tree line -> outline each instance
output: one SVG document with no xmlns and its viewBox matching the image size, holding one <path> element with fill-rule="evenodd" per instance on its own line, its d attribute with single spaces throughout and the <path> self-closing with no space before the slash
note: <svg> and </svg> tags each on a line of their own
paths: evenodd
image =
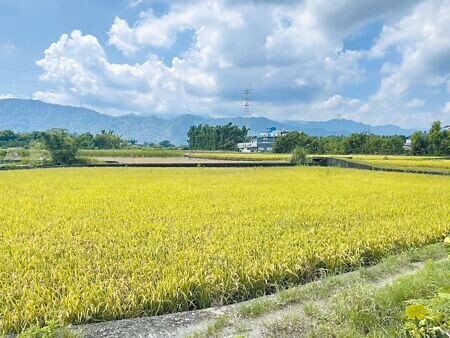
<svg viewBox="0 0 450 338">
<path fill-rule="evenodd" d="M 411 151 L 413 155 L 442 155 L 446 156 L 450 155 L 450 129 L 442 129 L 440 121 L 435 121 L 432 125 L 428 133 L 416 132 L 411 136 Z"/>
<path fill-rule="evenodd" d="M 404 147 L 407 137 L 402 135 L 386 136 L 364 133 L 355 133 L 348 136 L 333 136 L 317 137 L 308 135 L 303 132 L 292 132 L 280 137 L 276 139 L 273 151 L 277 153 L 290 153 L 297 147 L 304 148 L 308 153 L 321 154 L 371 154 L 394 155 L 409 154 L 416 155 L 446 156 L 450 155 L 450 130 L 442 128 L 440 122 L 436 121 L 432 125 L 429 131 L 425 133 L 417 131 L 411 137 L 411 142 L 410 147 Z"/>
<path fill-rule="evenodd" d="M 226 150 L 233 151 L 237 150 L 237 143 L 246 141 L 248 130 L 245 126 L 241 128 L 230 123 L 224 125 L 212 126 L 206 124 L 204 125 L 191 126 L 187 134 L 188 138 L 188 145 L 190 149 L 203 150 Z"/>
<path fill-rule="evenodd" d="M 31 147 L 35 144 L 45 142 L 49 135 L 60 134 L 64 134 L 66 137 L 71 139 L 76 147 L 80 149 L 116 149 L 131 144 L 130 141 L 124 139 L 120 136 L 112 131 L 106 131 L 104 130 L 97 134 L 93 134 L 88 132 L 82 134 L 68 133 L 67 130 L 61 129 L 52 129 L 47 131 L 20 132 L 16 132 L 9 130 L 0 131 L 0 147 L 4 148 L 15 147 L 24 147 L 26 148 Z"/>
<path fill-rule="evenodd" d="M 406 136 L 381 136 L 372 134 L 360 133 L 355 133 L 348 136 L 326 136 L 322 137 L 310 136 L 303 132 L 292 132 L 283 136 L 279 136 L 275 141 L 273 151 L 276 153 L 291 153 L 295 148 L 299 147 L 305 149 L 308 153 L 317 154 L 381 154 L 388 155 L 403 154 L 406 140 Z"/>
<path fill-rule="evenodd" d="M 40 149 L 45 148 L 49 152 L 51 159 L 54 164 L 72 164 L 82 161 L 76 156 L 79 149 L 117 149 L 137 145 L 137 140 L 126 140 L 112 130 L 108 131 L 103 130 L 99 133 L 95 135 L 89 132 L 80 134 L 70 133 L 67 130 L 55 128 L 47 131 L 20 132 L 16 132 L 9 130 L 0 131 L 0 148 L 21 148 L 16 151 L 31 149 Z M 143 147 L 159 147 L 170 148 L 175 147 L 168 139 L 158 143 L 145 143 Z"/>
</svg>

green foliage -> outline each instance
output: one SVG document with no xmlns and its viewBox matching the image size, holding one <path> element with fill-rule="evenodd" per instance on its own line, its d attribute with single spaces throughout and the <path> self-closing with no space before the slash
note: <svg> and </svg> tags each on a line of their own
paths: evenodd
<svg viewBox="0 0 450 338">
<path fill-rule="evenodd" d="M 450 258 L 450 236 L 447 236 L 444 240 L 444 245 L 446 249 L 448 255 Z"/>
<path fill-rule="evenodd" d="M 392 155 L 405 153 L 403 148 L 405 141 L 405 137 L 401 136 L 380 136 L 372 134 L 353 134 L 349 136 L 338 136 L 316 137 L 308 135 L 303 132 L 292 132 L 277 138 L 274 147 L 274 152 L 279 153 L 287 153 L 291 152 L 297 147 L 301 147 L 305 149 L 310 153 L 317 154 L 381 154 Z"/>
<path fill-rule="evenodd" d="M 245 141 L 247 137 L 248 129 L 245 127 L 240 128 L 232 123 L 220 126 L 213 126 L 205 125 L 191 126 L 188 132 L 188 143 L 190 149 L 203 150 L 237 150 L 237 143 Z"/>
<path fill-rule="evenodd" d="M 61 129 L 53 129 L 49 131 L 42 134 L 44 143 L 44 145 L 49 152 L 53 163 L 56 164 L 71 164 L 76 162 L 76 155 L 78 150 L 75 139 L 66 132 L 68 131 Z"/>
<path fill-rule="evenodd" d="M 316 154 L 371 154 L 398 155 L 410 152 L 404 149 L 406 138 L 398 135 L 390 136 L 380 136 L 372 134 L 362 133 L 355 133 L 348 136 L 336 136 L 316 137 L 308 135 L 303 132 L 292 132 L 277 138 L 274 147 L 274 153 L 290 153 L 297 147 L 304 147 L 309 153 Z M 428 133 L 416 132 L 411 136 L 411 155 L 450 155 L 450 130 L 442 129 L 439 121 L 435 121 Z"/>
<path fill-rule="evenodd" d="M 119 136 L 112 131 L 107 132 L 103 129 L 100 134 L 97 134 L 94 138 L 94 147 L 100 149 L 115 149 L 120 148 L 121 144 L 121 140 L 120 136 Z"/>
<path fill-rule="evenodd" d="M 411 150 L 413 155 L 450 155 L 450 130 L 441 128 L 441 123 L 438 121 L 434 121 L 428 133 L 416 132 L 412 135 L 411 140 Z"/>
<path fill-rule="evenodd" d="M 408 321 L 404 324 L 404 332 L 407 337 L 421 338 L 434 337 L 439 338 L 450 337 L 450 284 L 441 287 L 434 298 L 424 301 L 418 300 L 412 301 L 413 304 L 406 307 L 405 312 Z M 450 260 L 450 237 L 446 237 L 444 241 L 444 246 L 447 251 Z"/>
<path fill-rule="evenodd" d="M 160 141 L 159 146 L 166 148 L 176 147 L 168 140 L 165 140 L 161 142 Z"/>
<path fill-rule="evenodd" d="M 18 335 L 18 338 L 81 338 L 81 334 L 77 331 L 73 331 L 68 327 L 61 328 L 56 321 L 49 321 L 47 325 L 42 327 L 38 325 L 32 326 L 24 331 Z"/>
<path fill-rule="evenodd" d="M 38 325 L 30 327 L 30 328 L 22 332 L 18 337 L 19 338 L 58 338 L 57 331 L 56 331 L 58 327 L 57 323 L 53 321 L 50 321 L 46 326 L 42 327 L 38 326 Z"/>
<path fill-rule="evenodd" d="M 81 149 L 92 149 L 96 148 L 101 149 L 113 149 L 128 145 L 128 141 L 123 139 L 112 131 L 106 132 L 104 129 L 100 134 L 94 135 L 88 132 L 79 135 L 75 134 L 69 134 L 66 130 L 66 134 L 75 140 L 77 147 Z M 36 143 L 44 142 L 44 136 L 47 132 L 42 132 L 16 133 L 10 130 L 0 131 L 0 146 L 5 148 L 34 147 Z M 129 142 L 136 144 L 136 139 Z"/>
<path fill-rule="evenodd" d="M 88 132 L 89 133 L 84 133 L 76 137 L 77 146 L 81 149 L 91 149 L 95 147 L 95 139 L 94 135 Z"/>
<path fill-rule="evenodd" d="M 405 335 L 408 337 L 421 338 L 433 337 L 440 338 L 444 338 L 450 336 L 450 313 L 447 311 L 443 312 L 433 309 L 433 307 L 446 307 L 445 302 L 449 311 L 450 309 L 450 294 L 448 290 L 439 292 L 438 295 L 430 300 L 425 302 L 429 304 L 428 306 L 421 303 L 415 303 L 406 307 L 405 312 L 407 320 L 403 327 Z"/>
<path fill-rule="evenodd" d="M 309 160 L 308 159 L 308 153 L 306 149 L 298 146 L 294 149 L 290 162 L 297 165 L 304 165 L 308 164 Z"/>
</svg>

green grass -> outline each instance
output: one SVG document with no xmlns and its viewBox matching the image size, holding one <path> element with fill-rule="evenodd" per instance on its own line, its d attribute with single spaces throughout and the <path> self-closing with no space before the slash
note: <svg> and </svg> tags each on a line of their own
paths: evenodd
<svg viewBox="0 0 450 338">
<path fill-rule="evenodd" d="M 239 307 L 239 314 L 244 317 L 257 317 L 274 310 L 282 308 L 296 303 L 323 300 L 329 298 L 339 290 L 351 285 L 358 285 L 363 283 L 372 282 L 390 275 L 392 275 L 403 269 L 413 267 L 413 263 L 425 261 L 430 259 L 435 260 L 440 259 L 446 256 L 445 250 L 441 244 L 434 244 L 423 247 L 415 248 L 402 252 L 397 255 L 389 256 L 375 265 L 366 267 L 362 267 L 352 274 L 344 275 L 336 275 L 321 279 L 315 282 L 309 283 L 299 287 L 295 287 L 284 290 L 277 293 L 276 297 L 262 300 L 255 300 L 244 304 Z"/>
<path fill-rule="evenodd" d="M 239 314 L 242 316 L 247 317 L 251 317 L 258 316 L 262 314 L 272 310 L 276 308 L 277 304 L 275 302 L 268 300 L 264 300 L 266 301 L 256 301 L 245 304 L 239 307 Z"/>
<path fill-rule="evenodd" d="M 229 324 L 229 318 L 225 315 L 221 315 L 223 316 L 220 316 L 210 324 L 209 324 L 205 330 L 199 331 L 196 332 L 191 335 L 187 336 L 190 338 L 204 338 L 215 337 L 219 336 L 220 332 Z"/>
<path fill-rule="evenodd" d="M 236 335 L 245 337 L 251 329 L 252 323 L 256 319 L 265 337 L 289 337 L 300 336 L 323 337 L 333 336 L 342 337 L 362 337 L 367 333 L 374 337 L 382 337 L 389 330 L 395 337 L 403 323 L 403 314 L 406 304 L 402 300 L 420 296 L 431 296 L 448 278 L 447 266 L 441 262 L 427 264 L 425 270 L 410 276 L 403 277 L 393 284 L 378 289 L 373 283 L 389 280 L 401 272 L 412 271 L 417 268 L 414 264 L 430 260 L 440 260 L 446 256 L 446 252 L 442 244 L 433 244 L 424 247 L 414 248 L 386 258 L 375 265 L 361 268 L 351 273 L 326 277 L 305 285 L 288 289 L 267 298 L 253 300 L 237 306 L 235 311 L 221 316 L 204 330 L 196 333 L 193 337 L 212 337 L 223 336 L 225 327 Z M 285 315 L 275 315 L 274 319 L 266 320 L 278 310 L 289 313 Z M 392 300 L 393 304 L 388 303 Z"/>
<path fill-rule="evenodd" d="M 361 336 L 365 335 L 376 336 L 399 336 L 405 319 L 404 312 L 406 307 L 410 301 L 420 298 L 430 298 L 436 295 L 440 287 L 450 285 L 450 259 L 437 262 L 427 262 L 425 268 L 412 275 L 401 277 L 390 284 L 378 289 L 364 285 L 347 289 L 338 294 L 333 300 L 331 310 L 327 318 L 327 322 L 321 324 L 323 333 L 334 331 L 340 336 Z"/>
<path fill-rule="evenodd" d="M 78 156 L 91 157 L 182 157 L 184 152 L 180 149 L 156 148 L 128 148 L 124 149 L 109 149 L 87 150 L 79 150 Z"/>
<path fill-rule="evenodd" d="M 404 275 L 379 287 L 375 284 L 367 283 L 365 279 L 367 275 L 363 273 L 356 276 L 352 280 L 348 280 L 331 293 L 332 288 L 325 286 L 321 292 L 317 292 L 313 295 L 309 292 L 304 293 L 301 297 L 295 297 L 296 301 L 308 299 L 324 299 L 323 303 L 306 303 L 303 307 L 304 316 L 295 315 L 291 314 L 266 323 L 264 327 L 265 336 L 273 337 L 303 335 L 313 337 L 399 337 L 404 335 L 405 310 L 408 305 L 414 303 L 436 305 L 432 310 L 448 314 L 450 310 L 450 300 L 442 297 L 438 303 L 427 300 L 434 299 L 442 287 L 450 287 L 450 259 L 443 259 L 438 261 L 427 261 L 424 267 L 414 273 Z M 429 258 L 438 258 L 444 254 L 443 249 L 431 246 L 418 255 L 401 254 L 398 260 L 393 257 L 372 268 L 371 277 L 393 272 L 402 262 L 406 264 L 414 262 L 416 258 L 426 258 L 430 253 Z M 287 298 L 292 301 L 292 296 Z"/>
</svg>

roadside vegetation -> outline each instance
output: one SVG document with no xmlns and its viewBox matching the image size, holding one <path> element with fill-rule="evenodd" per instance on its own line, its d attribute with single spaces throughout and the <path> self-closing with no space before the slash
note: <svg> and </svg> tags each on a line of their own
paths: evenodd
<svg viewBox="0 0 450 338">
<path fill-rule="evenodd" d="M 407 250 L 397 255 L 387 257 L 374 266 L 363 267 L 353 272 L 340 275 L 325 276 L 311 283 L 281 291 L 272 296 L 257 299 L 223 310 L 223 314 L 211 323 L 206 329 L 197 331 L 192 337 L 249 336 L 274 337 L 441 337 L 447 337 L 450 332 L 450 301 L 448 291 L 450 284 L 450 261 L 446 257 L 444 246 L 441 243 Z M 219 330 L 217 323 L 221 324 Z"/>
<path fill-rule="evenodd" d="M 90 168 L 1 172 L 0 223 L 0 319 L 0 334 L 16 333 L 30 327 L 41 327 L 56 321 L 58 326 L 94 321 L 150 315 L 196 309 L 237 302 L 275 292 L 286 287 L 376 263 L 390 254 L 442 240 L 449 231 L 450 182 L 447 177 L 357 171 L 334 168 L 319 168 L 199 169 L 98 169 Z"/>
</svg>

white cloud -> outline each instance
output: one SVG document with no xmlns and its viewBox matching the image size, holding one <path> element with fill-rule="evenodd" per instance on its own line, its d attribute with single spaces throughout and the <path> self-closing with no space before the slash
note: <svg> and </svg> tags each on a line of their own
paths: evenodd
<svg viewBox="0 0 450 338">
<path fill-rule="evenodd" d="M 145 63 L 132 65 L 111 63 L 107 60 L 103 49 L 96 38 L 91 35 L 83 35 L 80 31 L 74 30 L 70 36 L 64 34 L 44 52 L 45 57 L 36 63 L 46 71 L 40 78 L 56 85 L 57 89 L 46 92 L 38 92 L 34 94 L 35 98 L 47 101 L 72 104 L 81 101 L 94 106 L 111 107 L 127 112 L 131 111 L 150 112 L 178 111 L 178 109 L 186 109 L 186 104 L 191 100 L 196 101 L 188 91 L 197 91 L 207 94 L 215 88 L 214 78 L 208 74 L 194 71 L 188 67 L 185 61 L 175 58 L 171 67 L 166 66 L 156 57 L 151 57 Z"/>
<path fill-rule="evenodd" d="M 424 100 L 420 100 L 420 99 L 415 98 L 406 103 L 406 107 L 407 106 L 410 108 L 415 108 L 422 107 L 424 106 L 426 102 Z"/>
<path fill-rule="evenodd" d="M 108 33 L 109 37 L 108 45 L 113 45 L 122 51 L 126 55 L 130 55 L 136 52 L 137 48 L 133 41 L 133 30 L 131 29 L 126 21 L 118 17 L 115 17 L 115 20 Z"/>
<path fill-rule="evenodd" d="M 129 0 L 129 6 L 134 7 L 138 6 L 144 2 L 144 0 Z"/>
<path fill-rule="evenodd" d="M 400 60 L 397 64 L 390 61 L 385 62 L 382 68 L 383 77 L 377 92 L 370 96 L 365 112 L 367 116 L 392 123 L 402 123 L 408 126 L 422 126 L 440 118 L 440 108 L 436 106 L 436 110 L 420 111 L 426 104 L 424 100 L 416 98 L 411 100 L 408 98 L 411 92 L 436 95 L 444 95 L 450 81 L 450 23 L 450 0 L 437 0 L 435 1 L 425 1 L 419 4 L 398 21 L 384 26 L 380 35 L 370 51 L 369 56 L 375 58 L 386 58 L 395 54 Z"/>
<path fill-rule="evenodd" d="M 231 10 L 223 6 L 222 2 L 214 1 L 200 1 L 196 3 L 180 4 L 173 5 L 170 12 L 160 17 L 156 17 L 152 9 L 141 13 L 138 21 L 130 28 L 126 21 L 117 17 L 109 32 L 110 39 L 108 43 L 127 53 L 132 44 L 135 49 L 146 46 L 155 47 L 163 47 L 167 48 L 171 47 L 174 43 L 178 33 L 189 29 L 193 29 L 198 32 L 205 27 L 209 29 L 220 26 L 228 26 L 231 28 L 242 25 L 243 20 L 239 12 Z M 124 44 L 127 48 L 123 49 Z M 122 33 L 126 30 L 126 34 Z"/>
<path fill-rule="evenodd" d="M 4 99 L 8 99 L 15 98 L 17 97 L 13 94 L 9 93 L 4 94 L 0 93 L 0 100 Z"/>
<path fill-rule="evenodd" d="M 390 73 L 382 80 L 381 85 L 374 99 L 385 100 L 394 100 L 403 96 L 407 93 L 411 86 L 418 85 L 438 86 L 445 85 L 450 79 L 450 19 L 450 0 L 439 0 L 425 2 L 419 5 L 409 14 L 393 25 L 385 26 L 379 38 L 371 50 L 371 56 L 380 56 L 385 54 L 389 47 L 394 46 L 403 59 L 397 66 L 389 65 Z"/>
<path fill-rule="evenodd" d="M 449 114 L 450 116 L 450 101 L 446 103 L 442 109 L 442 113 L 445 114 Z"/>
<path fill-rule="evenodd" d="M 158 16 L 151 10 L 143 11 L 134 24 L 116 16 L 109 31 L 108 44 L 117 48 L 126 56 L 147 54 L 148 58 L 137 64 L 116 64 L 109 61 L 103 48 L 95 37 L 75 30 L 70 35 L 63 35 L 45 51 L 44 58 L 37 63 L 45 70 L 41 79 L 55 85 L 51 91 L 35 93 L 35 97 L 54 102 L 74 103 L 85 102 L 106 112 L 181 113 L 190 111 L 203 114 L 232 115 L 241 114 L 240 99 L 241 88 L 254 88 L 254 114 L 280 119 L 288 118 L 307 119 L 331 118 L 341 114 L 349 118 L 380 123 L 391 122 L 421 123 L 433 113 L 416 112 L 426 103 L 418 98 L 410 100 L 410 88 L 424 78 L 425 85 L 438 87 L 445 83 L 450 89 L 450 79 L 444 71 L 448 47 L 448 38 L 444 33 L 449 31 L 447 16 L 448 1 L 425 2 L 413 8 L 420 1 L 401 0 L 393 2 L 389 0 L 372 1 L 342 0 L 332 6 L 326 0 L 282 1 L 211 1 L 172 1 L 166 14 Z M 402 62 L 385 61 L 381 71 L 383 76 L 379 90 L 367 100 L 348 98 L 339 91 L 345 86 L 363 81 L 366 75 L 359 62 L 367 57 L 383 57 L 391 52 L 393 46 L 400 55 Z M 388 20 L 371 52 L 343 50 L 343 40 L 375 20 Z M 187 31 L 194 33 L 191 44 L 170 61 L 165 62 L 156 54 L 164 50 L 176 50 L 180 34 Z M 409 111 L 415 111 L 415 118 L 410 118 Z"/>
</svg>

